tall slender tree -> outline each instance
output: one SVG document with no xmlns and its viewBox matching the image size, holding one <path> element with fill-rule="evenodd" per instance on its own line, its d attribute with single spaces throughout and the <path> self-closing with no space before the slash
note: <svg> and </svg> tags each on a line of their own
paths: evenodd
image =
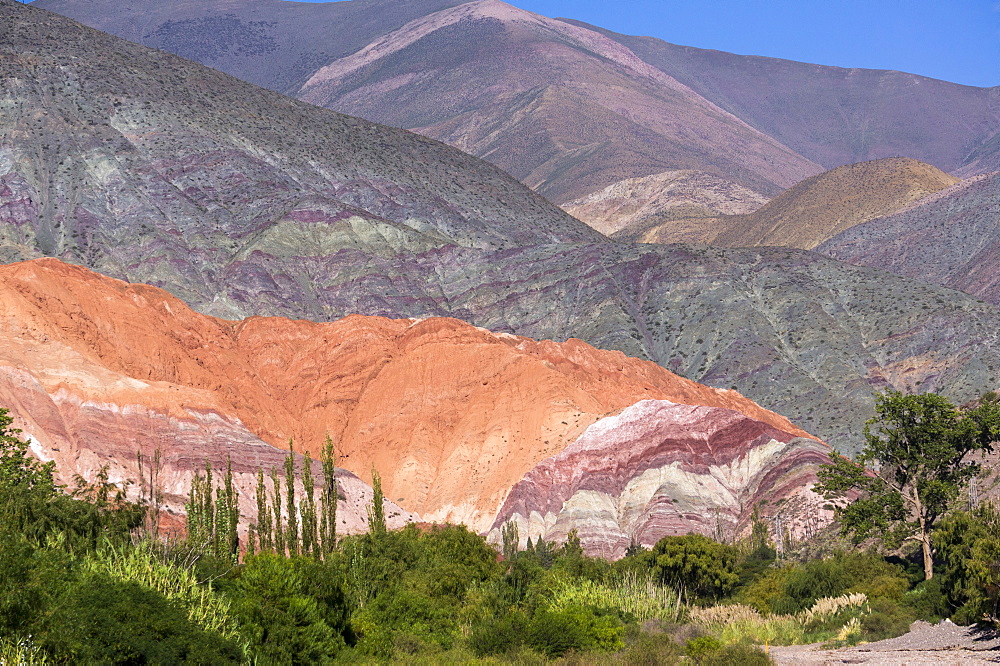
<svg viewBox="0 0 1000 666">
<path fill-rule="evenodd" d="M 384 535 L 387 530 L 384 512 L 384 498 L 381 483 L 381 477 L 373 465 L 372 470 L 372 481 L 373 495 L 372 502 L 368 509 L 368 522 L 370 534 L 377 537 Z"/>
<path fill-rule="evenodd" d="M 263 471 L 262 469 L 258 469 L 257 476 L 256 497 L 257 519 L 257 531 L 259 538 L 259 546 L 261 551 L 270 551 L 274 550 L 274 545 L 271 528 L 272 521 L 267 497 L 267 493 Z"/>
<path fill-rule="evenodd" d="M 240 520 L 240 512 L 238 498 L 233 477 L 231 457 L 227 455 L 227 465 L 226 474 L 222 488 L 225 499 L 226 512 L 225 522 L 218 527 L 223 532 L 222 541 L 224 548 L 224 552 L 234 563 L 238 561 L 240 548 L 239 543 L 238 529 Z"/>
<path fill-rule="evenodd" d="M 309 455 L 304 455 L 302 465 L 303 502 L 302 513 L 302 553 L 320 555 L 317 545 L 317 516 L 314 489 L 314 480 L 312 472 L 312 460 Z"/>
<path fill-rule="evenodd" d="M 287 534 L 286 541 L 289 554 L 299 554 L 299 527 L 296 502 L 295 501 L 295 478 L 294 445 L 293 440 L 289 439 L 289 452 L 285 462 L 285 479 L 287 499 Z"/>
<path fill-rule="evenodd" d="M 332 438 L 327 433 L 322 454 L 322 469 L 324 480 L 320 525 L 320 536 L 324 557 L 336 549 L 337 512 L 338 492 L 336 476 L 336 452 Z"/>
<path fill-rule="evenodd" d="M 274 536 L 274 546 L 275 552 L 282 556 L 285 552 L 285 534 L 283 526 L 282 505 L 282 493 L 280 477 L 277 468 L 272 468 L 271 473 L 271 477 L 274 503 L 273 507 L 274 523 L 272 527 Z"/>
</svg>

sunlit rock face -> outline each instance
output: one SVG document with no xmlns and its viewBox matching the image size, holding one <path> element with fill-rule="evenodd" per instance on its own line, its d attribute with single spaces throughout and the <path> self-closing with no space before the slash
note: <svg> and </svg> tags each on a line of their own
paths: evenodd
<svg viewBox="0 0 1000 666">
<path fill-rule="evenodd" d="M 496 541 L 501 527 L 510 520 L 517 524 L 520 538 L 562 542 L 570 530 L 576 529 L 588 554 L 620 558 L 632 542 L 650 547 L 664 536 L 700 532 L 726 540 L 746 532 L 755 506 L 764 517 L 783 515 L 784 528 L 801 537 L 831 521 L 831 512 L 821 508 L 824 500 L 810 490 L 819 464 L 829 463 L 829 448 L 816 440 L 798 437 L 736 411 L 717 407 L 684 405 L 662 400 L 646 400 L 591 425 L 579 438 L 560 453 L 539 463 L 513 488 L 490 533 Z"/>
<path fill-rule="evenodd" d="M 561 452 L 596 422 L 646 399 L 732 410 L 789 436 L 809 436 L 783 417 L 763 409 L 734 391 L 710 388 L 675 375 L 653 363 L 594 348 L 578 340 L 556 343 L 491 332 L 453 319 L 400 320 L 353 316 L 329 324 L 269 317 L 227 321 L 196 313 L 168 293 L 146 285 L 130 285 L 51 258 L 0 266 L 0 404 L 9 407 L 43 459 L 55 459 L 67 478 L 78 473 L 90 479 L 107 463 L 112 481 L 138 480 L 137 452 L 150 459 L 158 449 L 164 459 L 160 482 L 173 510 L 179 511 L 192 475 L 208 461 L 218 470 L 231 457 L 244 498 L 245 515 L 251 516 L 250 493 L 256 471 L 279 467 L 290 437 L 299 451 L 317 455 L 327 434 L 337 443 L 349 511 L 344 511 L 345 529 L 361 529 L 370 492 L 350 471 L 368 481 L 374 468 L 380 472 L 387 497 L 401 506 L 388 512 L 402 522 L 413 512 L 425 520 L 462 522 L 477 530 L 488 530 L 513 486 L 538 463 Z"/>
</svg>

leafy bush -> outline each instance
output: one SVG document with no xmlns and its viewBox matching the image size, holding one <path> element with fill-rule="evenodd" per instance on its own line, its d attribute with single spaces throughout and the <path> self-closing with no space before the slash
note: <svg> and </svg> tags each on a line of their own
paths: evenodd
<svg viewBox="0 0 1000 666">
<path fill-rule="evenodd" d="M 739 582 L 738 567 L 738 553 L 735 548 L 716 542 L 702 535 L 690 534 L 685 536 L 669 536 L 662 539 L 653 547 L 651 560 L 654 574 L 661 583 L 696 598 L 709 598 L 716 599 L 731 592 Z"/>
<path fill-rule="evenodd" d="M 183 662 L 207 664 L 239 663 L 242 659 L 242 652 L 236 643 L 215 632 L 206 631 L 189 620 L 186 611 L 173 604 L 161 594 L 134 582 L 117 580 L 105 574 L 88 573 L 69 585 L 44 624 L 45 630 L 34 638 L 39 646 L 57 660 L 78 663 L 178 663 Z"/>
<path fill-rule="evenodd" d="M 237 609 L 252 652 L 261 660 L 270 663 L 312 663 L 332 658 L 345 646 L 346 626 L 338 626 L 337 621 L 346 617 L 344 606 L 347 602 L 342 591 L 335 585 L 330 588 L 325 597 L 313 596 L 311 586 L 314 579 L 321 574 L 314 566 L 315 562 L 307 558 L 287 558 L 272 554 L 261 554 L 249 558 L 239 575 L 235 591 Z"/>
</svg>

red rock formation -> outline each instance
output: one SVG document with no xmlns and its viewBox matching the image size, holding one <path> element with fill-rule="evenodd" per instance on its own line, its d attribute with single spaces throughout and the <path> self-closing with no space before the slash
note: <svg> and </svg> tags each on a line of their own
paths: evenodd
<svg viewBox="0 0 1000 666">
<path fill-rule="evenodd" d="M 736 411 L 717 407 L 682 405 L 667 401 L 646 400 L 592 425 L 580 438 L 558 454 L 539 463 L 512 490 L 490 533 L 497 540 L 502 525 L 511 520 L 519 525 L 519 537 L 563 541 L 570 530 L 576 528 L 588 553 L 621 558 L 632 541 L 650 546 L 663 537 L 696 531 L 723 538 L 735 536 L 748 528 L 753 508 L 765 499 L 764 507 L 780 499 L 784 508 L 763 508 L 763 516 L 782 513 L 787 527 L 795 537 L 830 521 L 831 513 L 821 508 L 824 500 L 810 490 L 818 465 L 830 462 L 827 447 L 815 440 L 798 437 Z"/>
<path fill-rule="evenodd" d="M 401 320 L 354 316 L 329 324 L 264 317 L 231 322 L 198 314 L 164 291 L 144 285 L 129 285 L 50 258 L 0 267 L 0 404 L 9 405 L 35 441 L 38 455 L 54 458 L 69 472 L 91 473 L 104 461 L 118 461 L 117 478 L 129 477 L 136 449 L 162 448 L 174 471 L 167 474 L 170 492 L 178 496 L 193 470 L 206 456 L 221 460 L 229 450 L 245 472 L 275 464 L 274 452 L 261 443 L 284 447 L 292 437 L 300 448 L 316 454 L 327 432 L 336 440 L 342 466 L 368 479 L 372 465 L 382 473 L 386 497 L 429 520 L 464 521 L 475 529 L 488 529 L 512 486 L 539 462 L 558 453 L 596 421 L 646 398 L 736 410 L 792 436 L 809 436 L 785 420 L 732 391 L 708 388 L 677 376 L 652 363 L 593 348 L 577 340 L 558 343 L 497 334 L 451 319 Z"/>
</svg>

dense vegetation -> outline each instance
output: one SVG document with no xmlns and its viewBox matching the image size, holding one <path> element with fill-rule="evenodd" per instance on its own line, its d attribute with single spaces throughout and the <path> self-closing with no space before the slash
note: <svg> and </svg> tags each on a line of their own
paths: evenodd
<svg viewBox="0 0 1000 666">
<path fill-rule="evenodd" d="M 324 501 L 336 496 L 335 483 L 317 489 L 307 480 L 303 497 L 277 475 L 269 493 L 262 473 L 258 490 L 261 512 L 251 545 L 234 538 L 239 515 L 228 474 L 200 477 L 191 492 L 192 531 L 183 542 L 157 538 L 145 508 L 156 503 L 154 490 L 141 504 L 128 503 L 104 478 L 69 490 L 54 483 L 54 467 L 31 458 L 5 410 L 0 410 L 0 663 L 275 663 L 472 661 L 534 663 L 552 660 L 633 664 L 675 663 L 685 657 L 694 663 L 768 663 L 767 645 L 821 641 L 843 644 L 898 635 L 915 619 L 996 622 L 1000 569 L 1000 515 L 992 505 L 948 512 L 933 529 L 938 576 L 925 581 L 919 549 L 896 556 L 828 545 L 809 558 L 778 557 L 762 521 L 755 521 L 750 539 L 731 545 L 697 535 L 666 537 L 649 550 L 636 545 L 615 564 L 586 556 L 575 532 L 563 543 L 521 541 L 514 523 L 505 528 L 500 551 L 462 526 L 410 526 L 398 531 L 385 530 L 378 487 L 369 512 L 374 529 L 368 534 L 336 537 Z M 320 463 L 326 480 L 332 479 L 333 453 L 329 444 Z M 290 521 L 287 506 L 300 507 Z"/>
</svg>

